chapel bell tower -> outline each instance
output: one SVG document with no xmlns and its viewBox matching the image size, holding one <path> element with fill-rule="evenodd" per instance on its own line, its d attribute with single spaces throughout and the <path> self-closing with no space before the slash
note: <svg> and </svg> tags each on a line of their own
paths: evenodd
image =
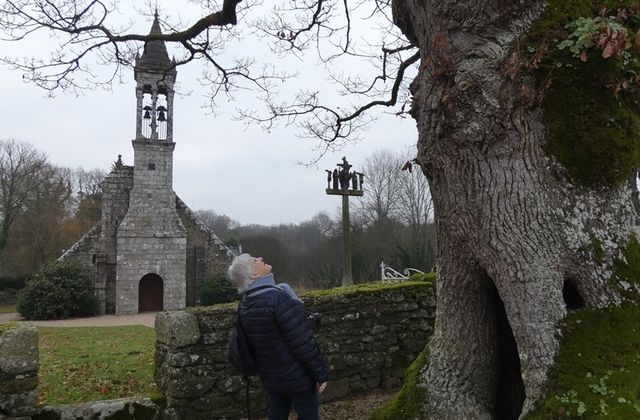
<svg viewBox="0 0 640 420">
<path fill-rule="evenodd" d="M 137 111 L 136 118 L 136 140 L 160 140 L 173 142 L 173 110 L 174 86 L 176 75 L 175 62 L 170 61 L 164 41 L 151 41 L 146 43 L 142 57 L 137 59 L 134 69 L 134 76 L 137 83 L 136 88 Z M 162 34 L 158 19 L 157 13 L 149 35 Z"/>
<path fill-rule="evenodd" d="M 136 135 L 132 143 L 134 150 L 133 186 L 130 192 L 128 210 L 117 231 L 117 271 L 115 313 L 122 314 L 151 311 L 183 309 L 186 305 L 186 231 L 176 211 L 176 195 L 172 188 L 172 167 L 175 144 L 173 140 L 173 109 L 174 85 L 176 78 L 175 61 L 170 61 L 164 41 L 153 40 L 146 42 L 142 56 L 136 59 L 134 74 L 136 85 Z M 157 12 L 149 34 L 162 34 Z"/>
</svg>

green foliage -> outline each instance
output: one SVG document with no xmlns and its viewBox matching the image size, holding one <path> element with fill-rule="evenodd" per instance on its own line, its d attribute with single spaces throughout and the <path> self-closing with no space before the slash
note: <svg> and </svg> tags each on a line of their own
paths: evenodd
<svg viewBox="0 0 640 420">
<path fill-rule="evenodd" d="M 595 418 L 606 417 L 614 419 L 640 418 L 640 355 L 637 351 L 640 347 L 640 307 L 634 304 L 597 310 L 582 310 L 570 313 L 563 323 L 560 350 L 553 367 L 549 373 L 546 395 L 526 418 L 530 420 L 539 419 L 574 418 Z"/>
<path fill-rule="evenodd" d="M 81 264 L 71 261 L 47 263 L 26 285 L 21 291 L 18 297 L 18 312 L 26 319 L 63 319 L 71 317 L 91 316 L 96 314 L 97 306 L 97 300 L 93 293 L 93 284 L 88 274 Z"/>
<path fill-rule="evenodd" d="M 604 17 L 599 16 L 597 17 L 580 17 L 566 25 L 565 28 L 574 31 L 569 34 L 568 38 L 558 43 L 557 48 L 561 50 L 567 48 L 571 53 L 574 58 L 580 58 L 584 60 L 583 52 L 597 45 L 597 35 L 604 30 L 612 34 L 617 38 L 629 38 L 629 33 L 627 29 L 617 18 L 612 16 Z M 618 51 L 619 54 L 626 53 L 625 56 L 629 57 L 630 53 L 626 51 Z"/>
<path fill-rule="evenodd" d="M 220 272 L 216 272 L 208 276 L 200 290 L 200 305 L 205 306 L 214 305 L 214 304 L 231 302 L 239 299 L 236 289 L 227 279 L 224 273 Z"/>
<path fill-rule="evenodd" d="M 47 404 L 66 404 L 118 398 L 152 396 L 157 399 L 161 398 L 153 380 L 155 347 L 154 349 L 155 333 L 152 328 L 140 326 L 121 326 L 119 327 L 92 327 L 64 328 L 44 327 L 38 328 L 40 340 L 40 355 L 39 386 L 40 402 Z"/>
<path fill-rule="evenodd" d="M 640 297 L 638 292 L 640 287 L 640 244 L 634 234 L 631 234 L 628 242 L 626 248 L 622 249 L 622 258 L 615 258 L 613 262 L 613 272 L 610 280 L 616 285 L 623 296 L 628 299 L 636 302 L 640 302 Z M 623 288 L 621 282 L 626 282 L 630 288 Z"/>
<path fill-rule="evenodd" d="M 547 152 L 556 157 L 576 182 L 592 187 L 615 186 L 625 182 L 640 165 L 640 94 L 636 77 L 640 72 L 640 56 L 626 44 L 618 44 L 619 38 L 626 37 L 640 29 L 640 20 L 631 12 L 627 19 L 617 19 L 619 7 L 629 6 L 628 2 L 607 0 L 597 2 L 586 0 L 551 0 L 540 18 L 524 38 L 525 51 L 529 52 L 539 90 L 545 91 L 542 107 L 550 135 Z M 606 12 L 600 17 L 602 5 L 607 7 Z"/>
<path fill-rule="evenodd" d="M 428 351 L 424 349 L 407 369 L 405 373 L 405 379 L 401 390 L 383 407 L 375 412 L 372 417 L 372 420 L 412 420 L 420 417 L 420 407 L 425 398 L 423 388 L 419 387 L 418 382 L 419 373 L 426 364 Z"/>
</svg>

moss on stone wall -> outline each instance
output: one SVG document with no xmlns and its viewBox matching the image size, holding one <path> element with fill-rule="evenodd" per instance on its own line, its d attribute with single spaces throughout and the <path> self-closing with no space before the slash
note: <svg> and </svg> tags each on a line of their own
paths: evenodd
<svg viewBox="0 0 640 420">
<path fill-rule="evenodd" d="M 580 17 L 596 17 L 603 4 L 614 13 L 619 7 L 630 6 L 630 1 L 551 0 L 542 15 L 522 41 L 521 48 L 532 58 L 539 47 L 546 44 L 547 50 L 535 73 L 539 91 L 551 83 L 542 103 L 545 119 L 550 136 L 546 151 L 554 156 L 568 171 L 574 182 L 594 187 L 621 185 L 640 165 L 640 93 L 637 85 L 616 95 L 611 87 L 633 73 L 640 74 L 640 61 L 637 53 L 632 53 L 633 60 L 624 67 L 620 58 L 602 59 L 601 50 L 594 48 L 589 49 L 588 60 L 583 62 L 568 51 L 558 49 L 558 43 L 567 38 L 572 31 L 564 26 Z M 640 24 L 639 19 L 630 19 L 625 23 L 633 35 Z"/>
<path fill-rule="evenodd" d="M 16 322 L 9 322 L 7 323 L 0 323 L 0 335 L 1 335 L 6 331 L 8 331 L 17 328 L 19 324 Z"/>
<path fill-rule="evenodd" d="M 614 307 L 597 310 L 582 310 L 570 313 L 563 322 L 560 349 L 554 365 L 550 371 L 545 396 L 525 418 L 529 420 L 564 418 L 602 418 L 623 419 L 640 418 L 640 327 L 640 306 L 631 304 L 620 307 Z"/>
<path fill-rule="evenodd" d="M 308 292 L 302 295 L 303 297 L 312 299 L 319 298 L 326 298 L 334 296 L 349 296 L 360 293 L 376 293 L 374 292 L 403 288 L 423 288 L 426 284 L 433 285 L 432 281 L 423 280 L 425 281 L 408 281 L 393 283 L 369 283 L 350 286 L 337 287 L 331 289 Z"/>
<path fill-rule="evenodd" d="M 420 412 L 421 404 L 425 398 L 423 389 L 418 386 L 418 378 L 420 372 L 427 362 L 427 349 L 424 349 L 406 370 L 404 383 L 400 391 L 383 407 L 374 413 L 371 420 L 412 420 L 421 417 Z"/>
<path fill-rule="evenodd" d="M 383 293 L 386 291 L 396 289 L 406 289 L 412 293 L 421 293 L 413 289 L 422 289 L 426 287 L 433 287 L 435 280 L 435 273 L 427 273 L 418 278 L 414 281 L 408 281 L 389 283 L 382 283 L 380 282 L 360 284 L 349 286 L 338 287 L 330 289 L 312 291 L 301 294 L 302 299 L 311 302 L 327 300 L 337 297 L 346 297 L 358 294 L 369 294 L 378 292 Z M 187 312 L 194 314 L 208 313 L 214 311 L 228 312 L 229 309 L 236 309 L 238 302 L 218 304 L 210 306 L 192 307 L 185 308 Z"/>
<path fill-rule="evenodd" d="M 631 234 L 626 247 L 622 251 L 622 257 L 613 259 L 613 271 L 611 280 L 625 298 L 636 302 L 640 302 L 640 244 L 636 238 L 635 234 Z"/>
<path fill-rule="evenodd" d="M 186 312 L 194 314 L 208 313 L 218 311 L 225 313 L 230 311 L 228 310 L 235 310 L 238 304 L 237 300 L 236 302 L 225 303 L 217 304 L 209 306 L 205 306 L 187 307 L 185 310 Z"/>
</svg>

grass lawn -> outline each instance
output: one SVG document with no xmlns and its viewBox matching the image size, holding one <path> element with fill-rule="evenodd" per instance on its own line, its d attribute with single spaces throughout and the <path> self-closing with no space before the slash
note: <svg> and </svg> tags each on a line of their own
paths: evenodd
<svg viewBox="0 0 640 420">
<path fill-rule="evenodd" d="M 49 404 L 74 403 L 125 397 L 148 396 L 157 391 L 153 380 L 155 329 L 141 326 L 119 326 L 117 327 L 39 327 L 40 341 L 40 360 L 39 381 L 40 403 Z"/>
<path fill-rule="evenodd" d="M 16 306 L 14 305 L 0 305 L 0 314 L 13 313 L 17 312 Z"/>
</svg>

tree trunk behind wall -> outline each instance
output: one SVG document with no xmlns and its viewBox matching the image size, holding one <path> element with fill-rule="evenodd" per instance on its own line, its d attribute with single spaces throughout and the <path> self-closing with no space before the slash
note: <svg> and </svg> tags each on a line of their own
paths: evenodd
<svg viewBox="0 0 640 420">
<path fill-rule="evenodd" d="M 562 289 L 575 291 L 587 307 L 598 307 L 621 301 L 620 291 L 610 283 L 612 262 L 639 224 L 635 181 L 616 188 L 593 190 L 573 185 L 559 164 L 543 152 L 547 133 L 541 109 L 524 105 L 500 67 L 520 37 L 539 16 L 545 5 L 542 1 L 394 0 L 394 18 L 398 26 L 421 48 L 421 68 L 412 85 L 414 115 L 419 131 L 419 162 L 430 183 L 437 223 L 438 251 L 438 311 L 435 331 L 429 346 L 429 360 L 419 379 L 428 392 L 423 408 L 424 416 L 439 419 L 471 419 L 516 418 L 529 411 L 540 396 L 547 373 L 558 350 L 557 324 L 567 311 Z M 595 258 L 588 250 L 594 238 L 608 245 L 602 258 Z"/>
</svg>

